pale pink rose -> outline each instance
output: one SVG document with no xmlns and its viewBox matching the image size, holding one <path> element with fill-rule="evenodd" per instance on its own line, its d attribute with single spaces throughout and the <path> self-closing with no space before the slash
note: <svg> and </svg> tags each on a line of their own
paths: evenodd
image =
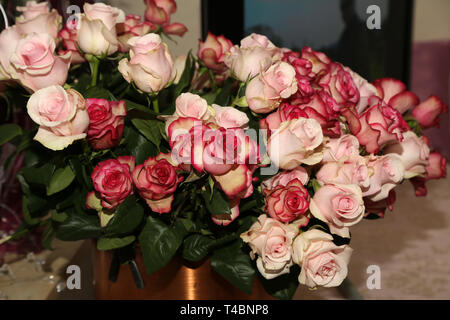
<svg viewBox="0 0 450 320">
<path fill-rule="evenodd" d="M 351 76 L 355 85 L 359 92 L 360 97 L 356 107 L 358 114 L 362 113 L 368 106 L 370 96 L 378 96 L 378 92 L 377 88 L 365 79 L 355 72 L 348 67 L 344 67 L 344 70 L 348 72 Z"/>
<path fill-rule="evenodd" d="M 230 128 L 243 128 L 247 127 L 249 120 L 248 116 L 243 112 L 240 111 L 235 108 L 231 107 L 222 107 L 214 103 L 212 106 L 215 112 L 215 121 L 219 126 L 227 129 Z"/>
<path fill-rule="evenodd" d="M 333 234 L 336 234 L 342 237 L 350 237 L 348 227 L 357 224 L 363 217 L 365 212 L 364 203 L 362 196 L 361 188 L 354 184 L 345 185 L 341 184 L 329 184 L 321 187 L 316 191 L 310 203 L 310 210 L 312 215 L 318 219 L 329 224 L 330 230 Z"/>
<path fill-rule="evenodd" d="M 175 105 L 176 109 L 174 115 L 178 117 L 193 118 L 203 121 L 209 120 L 211 116 L 211 111 L 208 107 L 207 101 L 198 95 L 187 92 L 188 93 L 182 93 L 176 100 Z"/>
<path fill-rule="evenodd" d="M 285 62 L 276 62 L 265 71 L 250 81 L 246 89 L 245 95 L 249 106 L 252 111 L 258 113 L 267 113 L 278 107 L 282 99 L 288 98 L 297 91 L 297 81 L 295 75 L 295 70 L 292 66 Z"/>
<path fill-rule="evenodd" d="M 331 95 L 338 105 L 342 107 L 346 107 L 355 106 L 359 102 L 360 96 L 359 91 L 354 82 L 352 77 L 349 72 L 346 71 L 341 64 L 332 62 L 329 66 L 329 70 L 319 81 L 319 85 L 323 87 Z"/>
<path fill-rule="evenodd" d="M 20 40 L 17 44 L 15 52 L 11 55 L 10 62 L 12 66 L 11 70 L 11 74 L 14 79 L 18 79 L 22 85 L 34 91 L 53 85 L 64 85 L 66 81 L 70 64 L 71 56 L 70 52 L 63 56 L 54 56 L 55 44 L 54 40 L 47 34 L 41 34 L 31 33 Z"/>
<path fill-rule="evenodd" d="M 405 173 L 405 169 L 402 161 L 399 155 L 391 153 L 383 156 L 372 156 L 368 157 L 369 161 L 368 166 L 372 173 L 370 177 L 370 183 L 368 188 L 363 188 L 363 196 L 368 198 L 373 201 L 377 201 L 385 199 L 388 197 L 390 191 L 394 188 L 403 180 Z"/>
<path fill-rule="evenodd" d="M 268 140 L 267 145 L 267 151 L 270 158 L 277 167 L 288 170 L 293 169 L 303 163 L 310 165 L 316 164 L 321 161 L 323 155 L 322 148 L 323 134 L 320 124 L 314 119 L 299 118 L 294 120 L 283 122 L 278 130 L 273 133 Z"/>
<path fill-rule="evenodd" d="M 429 128 L 434 126 L 438 127 L 440 121 L 439 117 L 441 113 L 448 112 L 448 107 L 444 104 L 442 100 L 435 96 L 430 96 L 429 98 L 422 102 L 414 108 L 411 112 L 411 116 L 416 119 L 422 128 Z"/>
<path fill-rule="evenodd" d="M 276 61 L 281 60 L 282 56 L 282 51 L 278 48 L 265 36 L 254 33 L 241 40 L 240 47 L 236 45 L 231 48 L 224 61 L 226 66 L 231 69 L 232 73 L 240 80 L 244 82 L 260 73 L 261 72 L 266 70 Z"/>
<path fill-rule="evenodd" d="M 393 153 L 399 155 L 403 163 L 405 169 L 405 173 L 404 178 L 409 179 L 416 176 L 425 174 L 426 170 L 425 169 L 428 163 L 428 158 L 430 154 L 430 150 L 428 146 L 423 137 L 418 137 L 413 131 L 408 131 L 403 134 L 403 140 L 400 142 L 395 142 L 387 146 L 383 151 L 384 154 L 388 154 Z"/>
<path fill-rule="evenodd" d="M 0 80 L 11 79 L 11 69 L 12 67 L 10 63 L 10 59 L 16 48 L 18 43 L 22 37 L 22 33 L 17 26 L 13 25 L 3 30 L 0 34 Z"/>
<path fill-rule="evenodd" d="M 216 36 L 209 32 L 205 42 L 200 41 L 198 49 L 198 56 L 203 63 L 209 68 L 214 71 L 218 73 L 224 72 L 227 68 L 224 63 L 225 58 L 230 49 L 233 45 L 231 41 L 226 38 L 222 35 L 220 36 Z"/>
<path fill-rule="evenodd" d="M 93 4 L 85 3 L 83 8 L 85 13 L 81 17 L 77 34 L 77 42 L 80 48 L 84 53 L 88 53 L 97 56 L 110 55 L 116 52 L 120 46 L 117 38 L 116 24 L 125 22 L 125 13 L 120 9 L 106 5 L 102 3 L 97 3 Z"/>
<path fill-rule="evenodd" d="M 347 134 L 335 139 L 331 139 L 326 142 L 324 152 L 323 158 L 322 162 L 337 162 L 335 161 L 343 162 L 347 161 L 352 158 L 359 155 L 359 143 L 356 137 L 349 134 Z"/>
<path fill-rule="evenodd" d="M 51 37 L 56 41 L 62 22 L 62 17 L 58 13 L 56 9 L 50 10 L 47 2 L 37 3 L 34 1 L 28 1 L 25 7 L 17 7 L 17 11 L 22 12 L 22 15 L 16 18 L 16 25 L 20 31 L 24 34 L 35 33 L 43 33 L 47 34 Z"/>
<path fill-rule="evenodd" d="M 329 234 L 317 229 L 313 229 L 300 234 L 294 241 L 293 246 L 293 261 L 301 266 L 301 271 L 298 278 L 299 282 L 311 288 L 319 286 L 328 287 L 335 287 L 340 285 L 347 276 L 348 272 L 348 266 L 353 249 L 346 245 L 338 246 L 333 243 L 333 237 Z"/>
<path fill-rule="evenodd" d="M 248 244 L 252 250 L 250 254 L 253 260 L 257 254 L 257 267 L 262 276 L 268 279 L 272 279 L 284 274 L 289 273 L 289 270 L 292 265 L 292 241 L 298 232 L 298 228 L 293 227 L 293 225 L 287 225 L 277 220 L 269 218 L 264 214 L 259 216 L 257 221 L 251 227 L 248 231 L 241 234 L 242 240 Z"/>
<path fill-rule="evenodd" d="M 328 162 L 322 165 L 322 166 L 316 174 L 317 181 L 322 185 L 327 184 L 355 184 L 363 188 L 369 187 L 370 179 L 370 172 L 367 166 L 367 159 L 363 157 L 359 156 L 355 156 L 355 157 L 346 162 Z"/>
<path fill-rule="evenodd" d="M 144 36 L 131 38 L 128 42 L 130 48 L 130 61 L 126 57 L 120 61 L 118 68 L 127 82 L 133 81 L 140 90 L 149 93 L 155 93 L 160 91 L 169 84 L 169 82 L 173 81 L 176 75 L 176 71 L 174 67 L 174 63 L 166 44 L 162 42 L 158 34 L 151 33 Z"/>
<path fill-rule="evenodd" d="M 376 79 L 373 83 L 376 88 L 378 92 L 376 96 L 380 97 L 384 102 L 389 105 L 396 110 L 401 114 L 406 112 L 418 104 L 419 104 L 419 98 L 415 94 L 411 92 L 406 90 L 406 85 L 399 80 L 392 78 L 383 78 L 381 79 Z"/>
<path fill-rule="evenodd" d="M 269 189 L 273 189 L 279 185 L 286 186 L 291 180 L 297 179 L 304 185 L 308 184 L 309 178 L 308 173 L 304 167 L 299 166 L 291 170 L 283 171 L 272 177 L 262 182 L 262 190 Z"/>
<path fill-rule="evenodd" d="M 60 86 L 51 86 L 36 91 L 30 98 L 27 104 L 27 111 L 32 120 L 40 126 L 38 131 L 34 139 L 38 141 L 48 148 L 54 150 L 61 150 L 65 148 L 76 140 L 84 139 L 89 125 L 89 116 L 85 106 L 85 101 L 80 93 L 72 89 L 66 90 Z"/>
</svg>

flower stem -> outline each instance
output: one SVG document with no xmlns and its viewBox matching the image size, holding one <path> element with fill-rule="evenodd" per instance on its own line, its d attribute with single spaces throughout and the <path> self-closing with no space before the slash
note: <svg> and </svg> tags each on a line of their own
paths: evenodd
<svg viewBox="0 0 450 320">
<path fill-rule="evenodd" d="M 153 101 L 153 110 L 157 113 L 159 113 L 159 107 L 158 100 L 156 97 Z"/>
<path fill-rule="evenodd" d="M 90 61 L 89 60 L 91 67 L 91 87 L 93 87 L 97 85 L 98 74 L 99 64 L 99 60 L 97 57 L 93 56 L 92 57 Z"/>
</svg>

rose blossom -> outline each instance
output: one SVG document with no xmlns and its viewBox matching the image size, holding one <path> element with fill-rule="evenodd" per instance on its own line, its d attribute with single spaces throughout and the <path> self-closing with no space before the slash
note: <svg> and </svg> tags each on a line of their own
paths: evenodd
<svg viewBox="0 0 450 320">
<path fill-rule="evenodd" d="M 301 271 L 298 278 L 299 283 L 306 285 L 311 288 L 318 286 L 329 287 L 335 287 L 340 285 L 347 276 L 348 270 L 348 266 L 353 249 L 346 245 L 338 246 L 333 243 L 333 237 L 329 234 L 317 229 L 313 229 L 300 234 L 294 241 L 293 246 L 293 261 L 301 266 Z"/>
<path fill-rule="evenodd" d="M 278 107 L 282 99 L 285 99 L 289 97 L 297 91 L 297 82 L 295 76 L 295 71 L 292 66 L 285 62 L 276 62 L 265 71 L 250 81 L 247 86 L 245 94 L 249 107 L 253 112 L 260 113 L 267 113 Z"/>
<path fill-rule="evenodd" d="M 159 35 L 151 33 L 141 37 L 133 37 L 127 42 L 130 46 L 130 61 L 126 57 L 120 61 L 118 68 L 127 82 L 133 81 L 140 90 L 149 93 L 155 93 L 160 91 L 169 84 L 168 83 L 174 79 L 176 75 L 173 60 L 169 52 L 166 44 L 162 42 Z"/>
<path fill-rule="evenodd" d="M 333 162 L 337 161 L 344 162 L 359 155 L 359 143 L 356 137 L 349 134 L 347 134 L 335 139 L 331 139 L 326 142 L 324 152 L 323 158 L 322 162 Z"/>
<path fill-rule="evenodd" d="M 267 151 L 270 158 L 277 167 L 288 170 L 293 169 L 303 163 L 310 165 L 320 162 L 322 158 L 322 152 L 320 148 L 323 140 L 323 134 L 319 123 L 313 119 L 300 118 L 294 120 L 283 122 L 279 128 L 269 137 L 267 144 Z"/>
<path fill-rule="evenodd" d="M 61 55 L 67 54 L 69 51 L 71 54 L 71 64 L 78 64 L 82 63 L 86 61 L 82 54 L 78 50 L 76 42 L 77 36 L 77 29 L 71 25 L 66 25 L 66 27 L 60 31 L 58 35 L 62 39 L 62 43 L 65 49 L 64 50 L 60 50 L 57 52 Z"/>
<path fill-rule="evenodd" d="M 245 128 L 248 126 L 249 118 L 245 113 L 240 111 L 233 107 L 222 107 L 216 104 L 212 104 L 215 114 L 215 122 L 221 127 L 226 129 L 231 128 Z"/>
<path fill-rule="evenodd" d="M 248 244 L 252 250 L 251 256 L 254 260 L 256 254 L 258 255 L 257 262 L 257 267 L 262 276 L 268 279 L 272 279 L 283 274 L 289 273 L 289 270 L 292 265 L 292 241 L 298 232 L 298 228 L 291 225 L 284 224 L 263 214 L 259 216 L 257 221 L 251 227 L 248 231 L 241 234 L 242 240 Z"/>
<path fill-rule="evenodd" d="M 300 166 L 290 170 L 283 171 L 272 177 L 262 182 L 262 190 L 269 189 L 273 189 L 279 185 L 283 186 L 287 186 L 290 181 L 297 179 L 304 185 L 308 184 L 309 178 L 308 173 L 304 167 Z"/>
<path fill-rule="evenodd" d="M 317 181 L 322 185 L 327 184 L 355 184 L 363 188 L 369 187 L 370 179 L 370 172 L 367 166 L 367 159 L 358 155 L 350 159 L 346 162 L 328 162 L 322 165 L 322 166 L 316 174 Z"/>
<path fill-rule="evenodd" d="M 27 105 L 27 110 L 32 120 L 40 126 L 38 131 L 34 139 L 38 141 L 48 148 L 54 150 L 62 150 L 76 140 L 85 138 L 87 129 L 89 124 L 89 116 L 85 106 L 85 101 L 81 94 L 76 91 L 71 89 L 65 90 L 60 86 L 52 86 L 36 91 L 29 99 Z"/>
<path fill-rule="evenodd" d="M 422 102 L 414 108 L 411 112 L 411 116 L 416 119 L 422 128 L 428 128 L 439 125 L 439 115 L 444 112 L 448 112 L 448 108 L 442 101 L 442 100 L 435 96 L 430 96 L 429 98 Z"/>
<path fill-rule="evenodd" d="M 174 23 L 170 24 L 170 16 L 177 11 L 177 6 L 175 0 L 145 0 L 146 9 L 145 14 L 145 20 L 158 25 L 161 26 L 166 34 L 172 34 L 180 36 L 183 36 L 187 30 L 186 26 L 180 23 Z"/>
<path fill-rule="evenodd" d="M 132 173 L 133 181 L 139 193 L 153 211 L 161 214 L 170 212 L 172 203 L 174 199 L 174 193 L 178 185 L 184 178 L 179 174 L 179 170 L 176 165 L 172 160 L 170 154 L 161 153 L 157 156 L 148 158 L 143 164 L 136 166 Z"/>
<path fill-rule="evenodd" d="M 22 37 L 22 33 L 17 26 L 13 25 L 3 30 L 0 34 L 0 80 L 4 80 L 11 79 L 11 70 L 12 66 L 10 62 L 10 58 L 15 51 L 17 45 L 19 41 Z"/>
<path fill-rule="evenodd" d="M 347 185 L 337 184 L 329 184 L 321 187 L 316 191 L 310 203 L 310 210 L 313 216 L 320 220 L 329 224 L 330 230 L 331 232 L 340 236 L 350 238 L 348 227 L 357 224 L 363 217 L 365 212 L 361 189 L 359 186 L 352 184 Z"/>
<path fill-rule="evenodd" d="M 347 67 L 343 67 L 345 71 L 347 71 L 351 76 L 356 87 L 359 92 L 359 100 L 356 106 L 356 111 L 360 114 L 367 108 L 369 99 L 372 96 L 378 96 L 378 92 L 376 87 L 369 82 L 351 69 Z"/>
<path fill-rule="evenodd" d="M 425 169 L 426 173 L 425 173 L 424 177 L 415 177 L 410 180 L 413 185 L 415 189 L 415 196 L 426 196 L 427 192 L 426 185 L 425 187 L 425 182 L 432 179 L 438 179 L 445 178 L 446 174 L 447 162 L 445 157 L 441 154 L 437 152 L 430 152 L 428 160 L 427 165 Z"/>
<path fill-rule="evenodd" d="M 415 94 L 411 92 L 406 90 L 406 85 L 399 80 L 392 78 L 384 78 L 380 79 L 376 79 L 373 83 L 377 90 L 377 96 L 381 98 L 384 102 L 389 105 L 396 110 L 401 114 L 406 112 L 415 106 L 419 103 L 419 99 Z"/>
<path fill-rule="evenodd" d="M 23 85 L 33 91 L 54 85 L 63 85 L 66 81 L 70 64 L 71 56 L 70 52 L 63 56 L 54 56 L 55 44 L 54 40 L 47 34 L 41 34 L 31 33 L 18 41 L 15 51 L 10 58 L 11 67 L 10 69 L 12 77 L 19 80 Z"/>
<path fill-rule="evenodd" d="M 95 197 L 101 200 L 101 206 L 106 209 L 113 210 L 131 194 L 133 193 L 133 186 L 130 172 L 134 169 L 135 158 L 131 156 L 125 156 L 115 159 L 111 159 L 100 162 L 94 169 L 91 176 L 95 191 L 88 194 L 87 201 L 87 207 L 94 209 Z"/>
<path fill-rule="evenodd" d="M 402 160 L 397 154 L 390 153 L 384 156 L 372 156 L 368 157 L 369 161 L 368 166 L 373 173 L 370 177 L 370 183 L 368 188 L 363 188 L 363 197 L 369 197 L 373 201 L 378 201 L 387 198 L 390 190 L 397 186 L 404 178 L 405 170 Z"/>
<path fill-rule="evenodd" d="M 16 18 L 16 25 L 20 31 L 24 34 L 35 33 L 41 33 L 49 35 L 52 39 L 56 41 L 59 30 L 61 26 L 62 18 L 58 13 L 56 9 L 50 10 L 47 2 L 37 3 L 34 1 L 28 1 L 25 7 L 17 7 L 17 11 L 22 12 L 22 15 Z"/>
<path fill-rule="evenodd" d="M 128 52 L 129 48 L 127 43 L 130 38 L 138 36 L 143 36 L 151 31 L 155 31 L 157 27 L 148 21 L 142 21 L 141 16 L 137 15 L 130 14 L 125 17 L 125 21 L 116 25 L 118 41 L 119 41 L 119 51 L 124 52 Z"/>
<path fill-rule="evenodd" d="M 314 76 L 315 79 L 318 79 L 326 73 L 328 72 L 330 63 L 332 62 L 327 55 L 322 52 L 313 50 L 311 47 L 304 47 L 302 50 L 301 54 L 301 58 L 308 60 L 312 65 L 311 71 Z"/>
<path fill-rule="evenodd" d="M 231 48 L 224 61 L 226 65 L 238 79 L 244 82 L 260 73 L 262 71 L 266 70 L 276 61 L 280 60 L 282 56 L 281 50 L 274 45 L 266 36 L 253 33 L 252 34 L 241 40 L 240 47 L 236 45 Z"/>
<path fill-rule="evenodd" d="M 108 101 L 104 99 L 88 98 L 90 99 L 86 99 L 86 107 L 89 115 L 90 121 L 88 129 L 87 139 L 94 149 L 104 149 L 111 148 L 119 144 L 120 140 L 121 140 L 124 128 L 124 118 L 127 112 L 124 100 L 116 101 Z"/>
<path fill-rule="evenodd" d="M 265 189 L 264 192 L 266 200 L 266 205 L 265 210 L 272 218 L 280 221 L 286 223 L 290 222 L 305 215 L 309 208 L 309 203 L 310 197 L 308 192 L 299 179 L 293 179 L 285 186 L 279 185 L 272 189 Z M 304 226 L 307 224 L 309 219 L 305 218 Z"/>
<path fill-rule="evenodd" d="M 402 161 L 405 168 L 405 173 L 404 178 L 409 179 L 415 176 L 424 174 L 430 152 L 429 148 L 423 137 L 418 137 L 413 131 L 408 131 L 403 134 L 403 140 L 400 142 L 395 142 L 387 146 L 383 151 L 384 154 L 394 153 L 399 155 Z"/>
<path fill-rule="evenodd" d="M 95 3 L 93 4 L 85 3 L 83 7 L 84 11 L 79 22 L 80 25 L 77 34 L 77 42 L 80 48 L 84 53 L 88 53 L 96 56 L 109 55 L 113 54 L 118 50 L 119 44 L 117 39 L 116 24 L 125 22 L 125 13 L 120 9 L 106 5 L 102 3 Z"/>
<path fill-rule="evenodd" d="M 200 41 L 198 49 L 198 56 L 203 63 L 209 68 L 216 72 L 220 73 L 224 72 L 227 68 L 224 62 L 226 54 L 230 51 L 230 49 L 233 45 L 231 41 L 226 38 L 222 35 L 220 36 L 216 36 L 209 32 L 205 42 Z"/>
</svg>

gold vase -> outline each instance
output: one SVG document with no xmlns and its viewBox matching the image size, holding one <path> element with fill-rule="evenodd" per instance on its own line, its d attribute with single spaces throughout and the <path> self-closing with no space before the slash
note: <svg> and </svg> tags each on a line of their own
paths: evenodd
<svg viewBox="0 0 450 320">
<path fill-rule="evenodd" d="M 211 268 L 209 259 L 196 263 L 190 263 L 177 256 L 163 268 L 150 275 L 146 274 L 141 252 L 137 248 L 135 260 L 142 276 L 145 285 L 143 289 L 137 289 L 132 274 L 128 265 L 122 265 L 116 281 L 112 282 L 107 279 L 112 258 L 112 251 L 100 251 L 94 248 L 94 290 L 95 298 L 103 300 L 110 299 L 130 299 L 143 300 L 147 299 L 170 300 L 195 300 L 254 299 L 274 299 L 266 293 L 260 282 L 255 278 L 252 294 L 248 295 L 231 284 Z"/>
</svg>

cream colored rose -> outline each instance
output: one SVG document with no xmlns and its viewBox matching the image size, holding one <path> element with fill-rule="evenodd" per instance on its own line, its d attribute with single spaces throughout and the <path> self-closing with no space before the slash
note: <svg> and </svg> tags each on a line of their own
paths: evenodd
<svg viewBox="0 0 450 320">
<path fill-rule="evenodd" d="M 348 272 L 348 266 L 353 250 L 347 245 L 337 246 L 332 242 L 333 238 L 331 235 L 317 229 L 313 229 L 300 234 L 295 239 L 293 245 L 293 261 L 301 266 L 301 271 L 298 278 L 299 283 L 306 285 L 311 288 L 319 286 L 328 287 L 335 287 L 340 285 L 347 276 Z"/>
</svg>

